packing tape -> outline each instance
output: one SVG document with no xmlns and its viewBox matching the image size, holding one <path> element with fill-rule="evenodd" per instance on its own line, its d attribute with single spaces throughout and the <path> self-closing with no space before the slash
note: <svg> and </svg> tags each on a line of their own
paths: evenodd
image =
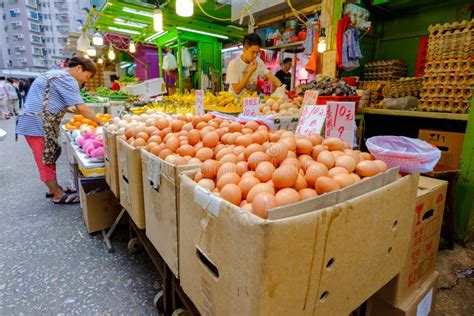
<svg viewBox="0 0 474 316">
<path fill-rule="evenodd" d="M 194 191 L 194 201 L 204 209 L 210 213 L 212 215 L 216 217 L 218 216 L 220 211 L 220 207 L 222 200 L 218 197 L 213 194 L 209 191 L 203 188 L 198 185 L 196 185 Z"/>
</svg>

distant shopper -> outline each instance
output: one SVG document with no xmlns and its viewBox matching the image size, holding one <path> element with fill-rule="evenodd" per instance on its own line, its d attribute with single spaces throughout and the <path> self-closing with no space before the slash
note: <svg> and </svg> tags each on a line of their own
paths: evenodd
<svg viewBox="0 0 474 316">
<path fill-rule="evenodd" d="M 275 88 L 280 87 L 282 84 L 267 68 L 261 59 L 258 58 L 258 57 L 262 44 L 260 37 L 255 33 L 245 35 L 243 42 L 243 51 L 242 55 L 231 60 L 227 68 L 227 82 L 229 85 L 229 91 L 235 95 L 238 96 L 242 95 L 244 91 L 248 91 L 252 92 L 256 91 L 257 78 L 265 76 L 269 80 L 270 80 Z"/>
<path fill-rule="evenodd" d="M 17 115 L 19 111 L 19 92 L 16 87 L 15 89 L 13 78 L 8 78 L 6 84 L 6 88 L 9 96 L 8 101 L 8 108 L 9 114 L 10 116 Z"/>
<path fill-rule="evenodd" d="M 276 72 L 275 76 L 283 83 L 281 84 L 285 84 L 287 89 L 291 89 L 291 81 L 292 75 L 290 71 L 292 64 L 292 59 L 290 58 L 285 58 L 282 64 L 282 69 Z"/>
<path fill-rule="evenodd" d="M 19 116 L 16 132 L 20 135 L 24 135 L 31 149 L 38 168 L 41 180 L 48 188 L 47 197 L 52 197 L 55 204 L 72 204 L 79 203 L 79 197 L 71 190 L 64 190 L 58 186 L 56 174 L 56 162 L 61 152 L 61 147 L 59 143 L 60 123 L 68 107 L 74 106 L 81 115 L 102 125 L 101 120 L 97 118 L 92 111 L 87 108 L 80 94 L 79 85 L 88 81 L 96 72 L 96 65 L 89 59 L 81 57 L 72 57 L 67 68 L 58 70 L 51 70 L 40 75 L 31 86 L 23 109 Z"/>
<path fill-rule="evenodd" d="M 111 75 L 110 76 L 110 81 L 112 82 L 111 89 L 112 90 L 119 91 L 120 89 L 119 77 L 117 75 L 113 74 Z"/>
<path fill-rule="evenodd" d="M 8 90 L 7 92 L 5 77 L 0 77 L 0 119 L 10 119 L 10 117 L 8 109 Z"/>
</svg>

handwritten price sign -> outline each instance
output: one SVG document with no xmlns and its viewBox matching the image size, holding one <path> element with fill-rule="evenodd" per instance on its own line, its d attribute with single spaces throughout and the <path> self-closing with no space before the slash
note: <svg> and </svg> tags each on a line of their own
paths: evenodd
<svg viewBox="0 0 474 316">
<path fill-rule="evenodd" d="M 354 137 L 354 125 L 355 119 L 354 115 L 355 111 L 355 102 L 327 102 L 326 132 L 326 137 L 334 137 L 341 138 L 345 142 L 352 146 Z"/>
<path fill-rule="evenodd" d="M 196 115 L 204 115 L 204 91 L 202 90 L 195 90 L 195 111 Z"/>
<path fill-rule="evenodd" d="M 259 98 L 244 98 L 243 105 L 243 115 L 245 116 L 254 117 L 258 116 L 259 104 Z"/>
<path fill-rule="evenodd" d="M 304 106 L 307 105 L 316 105 L 317 103 L 318 95 L 318 91 L 314 90 L 307 90 L 305 92 L 302 105 Z"/>
<path fill-rule="evenodd" d="M 320 134 L 326 118 L 327 112 L 325 105 L 308 105 L 304 107 L 299 121 L 295 133 L 298 135 L 303 135 L 307 137 L 314 134 Z"/>
</svg>

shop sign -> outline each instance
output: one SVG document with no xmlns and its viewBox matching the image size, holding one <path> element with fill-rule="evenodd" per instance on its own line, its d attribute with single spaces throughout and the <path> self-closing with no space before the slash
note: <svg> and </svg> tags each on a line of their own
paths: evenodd
<svg viewBox="0 0 474 316">
<path fill-rule="evenodd" d="M 336 137 L 342 139 L 344 142 L 352 145 L 354 138 L 355 116 L 355 102 L 327 102 L 326 132 L 325 133 L 326 138 L 329 137 Z"/>
<path fill-rule="evenodd" d="M 204 91 L 202 90 L 195 90 L 195 111 L 196 115 L 204 115 Z"/>
<path fill-rule="evenodd" d="M 306 105 L 304 107 L 296 129 L 295 134 L 299 135 L 303 135 L 307 137 L 314 134 L 320 134 L 325 121 L 326 117 L 327 110 L 325 105 Z"/>
<path fill-rule="evenodd" d="M 316 105 L 317 103 L 318 95 L 318 91 L 316 90 L 307 90 L 305 92 L 302 105 L 304 106 L 309 105 Z"/>
<path fill-rule="evenodd" d="M 244 98 L 243 103 L 243 115 L 249 117 L 254 117 L 258 116 L 259 104 L 259 98 Z"/>
</svg>

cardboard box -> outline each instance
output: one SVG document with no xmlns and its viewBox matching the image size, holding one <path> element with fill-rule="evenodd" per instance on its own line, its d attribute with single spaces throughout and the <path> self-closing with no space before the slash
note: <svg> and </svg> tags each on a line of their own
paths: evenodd
<svg viewBox="0 0 474 316">
<path fill-rule="evenodd" d="M 439 166 L 449 167 L 451 169 L 458 170 L 460 167 L 460 163 L 463 146 L 464 138 L 465 134 L 461 133 L 450 132 L 431 130 L 419 130 L 419 139 L 423 140 L 438 147 L 441 151 L 441 157 L 438 163 L 438 167 Z"/>
<path fill-rule="evenodd" d="M 436 179 L 425 177 L 420 177 L 415 208 L 412 214 L 414 218 L 410 236 L 410 247 L 403 267 L 398 275 L 385 286 L 376 293 L 376 297 L 392 305 L 397 307 L 401 306 L 414 291 L 434 272 L 438 250 L 448 182 Z"/>
<path fill-rule="evenodd" d="M 274 220 L 264 220 L 221 199 L 200 187 L 191 179 L 195 172 L 186 172 L 181 174 L 179 238 L 179 262 L 180 284 L 201 314 L 214 315 L 346 315 L 358 307 L 399 272 L 405 260 L 409 244 L 409 235 L 413 219 L 411 211 L 415 206 L 417 175 L 407 176 L 383 186 L 385 174 L 362 182 L 353 187 L 359 188 L 369 187 L 380 180 L 382 186 L 368 193 L 347 199 L 345 190 L 327 196 L 336 202 L 330 206 L 318 208 L 318 198 L 304 201 L 278 210 Z"/>
<path fill-rule="evenodd" d="M 141 150 L 142 164 L 144 204 L 146 228 L 146 235 L 165 261 L 175 276 L 179 278 L 178 261 L 178 234 L 179 212 L 179 173 L 186 170 L 196 169 L 200 165 L 173 166 L 143 149 Z"/>
<path fill-rule="evenodd" d="M 84 222 L 89 233 L 98 231 L 109 228 L 111 227 L 120 212 L 121 208 L 120 204 L 103 179 L 99 179 L 95 180 L 80 181 L 80 196 Z"/>
<path fill-rule="evenodd" d="M 433 315 L 436 302 L 437 287 L 439 279 L 439 273 L 435 271 L 429 275 L 428 279 L 424 282 L 398 307 L 393 306 L 384 301 L 373 298 L 370 299 L 367 304 L 367 316 L 377 316 L 381 315 L 386 316 L 424 316 Z"/>
<path fill-rule="evenodd" d="M 117 152 L 117 143 L 116 139 L 118 134 L 108 131 L 104 127 L 104 153 L 105 175 L 105 179 L 111 190 L 114 193 L 116 197 L 120 198 L 119 183 L 118 171 Z"/>
<path fill-rule="evenodd" d="M 118 176 L 119 178 L 120 203 L 126 210 L 138 228 L 145 229 L 144 201 L 143 196 L 143 188 L 141 160 L 140 150 L 130 145 L 121 137 L 117 137 Z"/>
</svg>

